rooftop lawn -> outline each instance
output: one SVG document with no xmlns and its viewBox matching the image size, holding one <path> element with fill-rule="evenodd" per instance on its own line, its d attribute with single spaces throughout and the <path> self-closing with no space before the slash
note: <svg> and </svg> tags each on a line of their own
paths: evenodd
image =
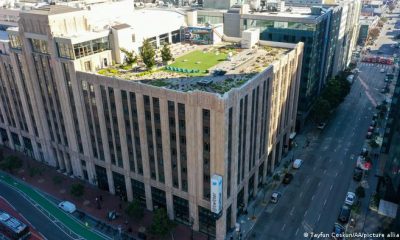
<svg viewBox="0 0 400 240">
<path fill-rule="evenodd" d="M 202 75 L 206 72 L 204 71 L 216 65 L 220 62 L 226 60 L 228 54 L 221 52 L 220 51 L 218 55 L 217 56 L 216 51 L 204 52 L 200 50 L 196 50 L 178 58 L 171 64 L 168 66 L 175 67 L 185 69 L 193 70 L 197 69 L 201 71 L 198 73 L 193 73 L 190 75 Z"/>
</svg>

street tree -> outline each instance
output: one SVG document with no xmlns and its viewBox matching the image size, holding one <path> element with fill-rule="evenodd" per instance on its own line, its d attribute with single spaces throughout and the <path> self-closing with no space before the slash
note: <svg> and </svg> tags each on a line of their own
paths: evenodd
<svg viewBox="0 0 400 240">
<path fill-rule="evenodd" d="M 137 62 L 137 56 L 134 51 L 128 51 L 128 50 L 124 48 L 120 48 L 121 52 L 125 54 L 125 56 L 124 60 L 127 65 L 131 65 Z"/>
<path fill-rule="evenodd" d="M 20 158 L 16 157 L 18 156 L 11 155 L 4 158 L 0 163 L 0 169 L 2 169 L 11 172 L 9 173 L 13 173 L 14 170 L 21 168 L 23 164 Z"/>
<path fill-rule="evenodd" d="M 128 216 L 136 220 L 140 220 L 143 218 L 144 214 L 143 208 L 140 205 L 140 203 L 138 199 L 136 197 L 127 207 L 125 210 Z"/>
<path fill-rule="evenodd" d="M 155 235 L 160 236 L 164 236 L 169 232 L 172 227 L 172 223 L 167 214 L 166 210 L 163 208 L 159 208 L 154 211 L 154 214 L 152 224 L 150 228 L 150 232 Z"/>
<path fill-rule="evenodd" d="M 370 28 L 369 35 L 372 39 L 376 39 L 379 35 L 380 34 L 380 30 L 377 28 L 372 28 L 371 30 Z"/>
<path fill-rule="evenodd" d="M 76 184 L 72 184 L 70 190 L 70 194 L 76 197 L 81 197 L 84 193 L 84 186 L 80 183 L 74 183 Z"/>
<path fill-rule="evenodd" d="M 172 56 L 171 51 L 169 47 L 169 44 L 167 43 L 166 42 L 161 50 L 161 55 L 163 63 L 165 64 L 169 61 L 172 60 Z"/>
<path fill-rule="evenodd" d="M 365 197 L 365 190 L 362 186 L 358 186 L 356 189 L 355 193 L 357 197 L 358 198 L 360 199 Z"/>
<path fill-rule="evenodd" d="M 311 110 L 311 116 L 313 120 L 317 123 L 323 122 L 327 120 L 330 114 L 331 108 L 329 101 L 321 97 L 319 97 L 314 104 Z"/>
<path fill-rule="evenodd" d="M 155 64 L 155 51 L 152 45 L 151 44 L 149 39 L 145 39 L 143 42 L 142 48 L 140 50 L 140 55 L 144 63 L 148 69 L 151 69 Z"/>
</svg>

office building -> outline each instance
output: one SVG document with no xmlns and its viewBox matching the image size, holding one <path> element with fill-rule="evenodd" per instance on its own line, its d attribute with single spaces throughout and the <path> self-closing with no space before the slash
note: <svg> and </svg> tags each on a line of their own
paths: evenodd
<svg viewBox="0 0 400 240">
<path fill-rule="evenodd" d="M 224 51 L 233 51 L 228 60 L 220 62 L 208 70 L 212 72 L 205 77 L 188 76 L 189 70 L 179 68 L 151 73 L 137 74 L 132 71 L 120 71 L 112 64 L 123 59 L 120 55 L 120 46 L 135 48 L 136 39 L 130 29 L 133 22 L 97 21 L 95 12 L 57 5 L 52 5 L 19 13 L 18 27 L 7 28 L 8 37 L 1 40 L 3 50 L 0 55 L 0 143 L 31 156 L 68 174 L 82 179 L 105 190 L 122 196 L 130 201 L 136 198 L 148 209 L 166 208 L 170 218 L 189 225 L 192 218 L 194 230 L 207 232 L 223 240 L 227 230 L 235 226 L 237 217 L 260 190 L 267 177 L 271 175 L 288 148 L 291 133 L 295 132 L 295 126 L 303 53 L 303 43 L 294 44 L 262 41 L 256 46 L 258 36 L 257 31 L 247 28 L 246 49 L 237 49 L 238 42 L 205 47 L 179 43 L 178 50 L 190 49 L 219 56 Z M 211 181 L 216 177 L 222 178 L 222 209 L 216 218 L 211 212 Z M 172 28 L 164 31 L 168 33 L 164 41 L 173 42 Z M 160 32 L 152 32 L 157 42 L 161 41 Z M 214 34 L 213 29 L 203 29 L 201 33 Z"/>
</svg>

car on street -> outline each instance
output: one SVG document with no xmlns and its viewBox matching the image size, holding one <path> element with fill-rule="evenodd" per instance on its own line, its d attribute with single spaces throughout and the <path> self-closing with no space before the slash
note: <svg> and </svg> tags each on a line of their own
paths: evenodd
<svg viewBox="0 0 400 240">
<path fill-rule="evenodd" d="M 360 155 L 364 157 L 368 156 L 369 150 L 368 152 L 367 148 L 363 148 Z"/>
<path fill-rule="evenodd" d="M 336 240 L 340 240 L 344 239 L 344 238 L 340 236 L 345 233 L 345 227 L 338 223 L 335 223 L 333 228 L 332 235 L 332 239 Z"/>
<path fill-rule="evenodd" d="M 70 213 L 74 213 L 76 210 L 76 206 L 72 203 L 68 201 L 63 201 L 58 204 L 58 207 L 65 211 L 66 212 Z"/>
<path fill-rule="evenodd" d="M 295 169 L 299 169 L 301 166 L 303 162 L 304 161 L 300 159 L 296 159 L 293 163 L 292 167 Z"/>
<path fill-rule="evenodd" d="M 277 203 L 280 198 L 282 194 L 279 192 L 273 192 L 271 196 L 271 198 L 270 202 L 273 203 Z"/>
<path fill-rule="evenodd" d="M 282 183 L 284 184 L 288 184 L 292 181 L 293 177 L 293 174 L 289 173 L 286 173 L 284 176 Z"/>
<path fill-rule="evenodd" d="M 320 122 L 317 127 L 318 129 L 323 130 L 325 128 L 326 124 L 325 122 Z"/>
<path fill-rule="evenodd" d="M 371 139 L 372 137 L 372 132 L 368 132 L 366 136 L 366 139 Z"/>
<path fill-rule="evenodd" d="M 369 126 L 368 131 L 369 132 L 373 132 L 374 128 L 373 126 Z"/>
<path fill-rule="evenodd" d="M 357 167 L 354 169 L 353 176 L 353 180 L 357 181 L 361 181 L 363 174 L 363 170 Z"/>
<path fill-rule="evenodd" d="M 354 204 L 356 197 L 355 193 L 351 192 L 348 192 L 345 199 L 345 204 L 351 205 L 350 206 Z"/>
<path fill-rule="evenodd" d="M 343 205 L 340 212 L 338 219 L 339 221 L 343 223 L 347 223 L 349 219 L 351 211 L 350 207 L 346 205 Z"/>
</svg>

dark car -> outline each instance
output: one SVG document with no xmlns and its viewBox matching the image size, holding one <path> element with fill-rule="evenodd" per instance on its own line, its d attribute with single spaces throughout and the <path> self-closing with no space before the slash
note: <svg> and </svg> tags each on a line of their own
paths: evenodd
<svg viewBox="0 0 400 240">
<path fill-rule="evenodd" d="M 339 240 L 344 239 L 344 238 L 340 236 L 345 233 L 345 229 L 341 224 L 337 223 L 335 223 L 333 228 L 332 235 L 332 239 Z"/>
<path fill-rule="evenodd" d="M 361 181 L 363 174 L 363 170 L 359 168 L 355 168 L 354 171 L 353 175 L 353 179 L 356 181 Z"/>
<path fill-rule="evenodd" d="M 343 223 L 347 223 L 349 219 L 351 211 L 351 210 L 347 205 L 343 205 L 340 212 L 338 219 L 339 221 Z"/>
<path fill-rule="evenodd" d="M 282 184 L 288 184 L 292 181 L 293 177 L 293 174 L 287 173 L 286 173 L 284 177 L 282 182 L 284 183 Z"/>
</svg>

